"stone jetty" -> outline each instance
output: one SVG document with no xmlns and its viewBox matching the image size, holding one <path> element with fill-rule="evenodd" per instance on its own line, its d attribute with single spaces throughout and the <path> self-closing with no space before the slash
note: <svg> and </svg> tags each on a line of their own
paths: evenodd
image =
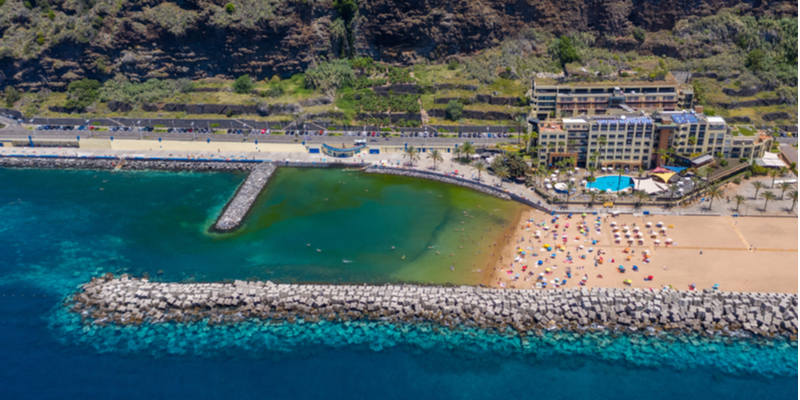
<svg viewBox="0 0 800 400">
<path fill-rule="evenodd" d="M 260 163 L 208 161 L 157 160 L 111 159 L 85 158 L 48 157 L 0 157 L 0 167 L 13 168 L 71 169 L 114 169 L 121 163 L 120 170 L 152 170 L 175 171 L 249 171 L 257 167 Z"/>
<path fill-rule="evenodd" d="M 236 228 L 248 213 L 252 205 L 267 183 L 277 168 L 275 164 L 271 163 L 261 163 L 252 170 L 246 179 L 241 185 L 232 199 L 228 204 L 215 225 L 215 230 L 220 231 L 229 231 Z"/>
<path fill-rule="evenodd" d="M 230 283 L 163 283 L 108 274 L 84 284 L 68 303 L 72 312 L 80 313 L 85 323 L 121 325 L 147 323 L 205 321 L 210 324 L 233 323 L 249 319 L 293 322 L 301 318 L 304 322 L 369 320 L 391 323 L 432 322 L 448 327 L 465 326 L 488 328 L 514 328 L 522 336 L 547 330 L 560 330 L 576 332 L 602 330 L 654 332 L 663 330 L 707 335 L 772 337 L 779 335 L 797 341 L 797 294 L 723 292 L 711 290 L 693 291 L 593 288 L 542 290 L 493 289 L 469 286 L 452 287 L 399 285 L 370 286 L 364 285 L 275 284 L 268 281 L 237 281 Z"/>
<path fill-rule="evenodd" d="M 456 177 L 452 177 L 439 174 L 429 173 L 412 170 L 396 169 L 396 168 L 377 166 L 371 166 L 363 171 L 369 173 L 387 174 L 391 175 L 406 176 L 415 178 L 433 180 L 438 182 L 456 185 L 468 188 L 479 192 L 506 200 L 512 199 L 507 193 L 495 188 Z"/>
</svg>

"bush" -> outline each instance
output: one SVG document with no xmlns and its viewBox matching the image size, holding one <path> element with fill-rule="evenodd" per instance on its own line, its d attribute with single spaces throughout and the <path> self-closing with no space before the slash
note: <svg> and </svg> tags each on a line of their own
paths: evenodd
<svg viewBox="0 0 800 400">
<path fill-rule="evenodd" d="M 55 14 L 52 10 L 49 10 L 47 13 L 47 15 L 50 20 L 54 20 L 56 15 Z M 1 3 L 2 0 L 0 0 Z"/>
<path fill-rule="evenodd" d="M 271 85 L 271 86 L 267 88 L 267 90 L 263 92 L 263 96 L 267 97 L 271 97 L 274 98 L 282 96 L 284 94 L 284 90 L 282 86 L 278 85 Z"/>
<path fill-rule="evenodd" d="M 749 180 L 752 176 L 752 172 L 748 171 L 747 170 L 744 174 L 744 179 Z"/>
<path fill-rule="evenodd" d="M 646 32 L 643 28 L 639 27 L 637 27 L 633 29 L 633 36 L 637 41 L 642 42 L 645 40 L 646 36 Z"/>
<path fill-rule="evenodd" d="M 568 36 L 562 36 L 558 41 L 556 45 L 555 57 L 560 63 L 562 67 L 571 62 L 579 61 L 579 57 L 575 48 L 573 44 L 572 38 Z"/>
<path fill-rule="evenodd" d="M 733 183 L 738 185 L 739 183 L 740 185 L 742 180 L 739 178 L 734 178 L 732 181 Z"/>
<path fill-rule="evenodd" d="M 457 69 L 459 65 L 458 61 L 454 60 L 453 60 L 449 62 L 447 68 L 449 70 L 455 70 Z"/>
<path fill-rule="evenodd" d="M 232 14 L 235 13 L 236 9 L 234 4 L 232 3 L 227 3 L 225 6 L 225 10 L 228 14 Z"/>
<path fill-rule="evenodd" d="M 91 80 L 85 78 L 79 81 L 73 81 L 68 86 L 68 98 L 65 104 L 65 108 L 72 111 L 80 111 L 93 104 L 99 98 L 100 83 L 96 80 Z"/>
<path fill-rule="evenodd" d="M 337 60 L 333 61 L 320 63 L 317 67 L 311 68 L 306 71 L 304 79 L 305 86 L 310 89 L 321 90 L 329 94 L 339 88 L 351 86 L 355 83 L 355 74 L 351 65 L 347 60 Z"/>
<path fill-rule="evenodd" d="M 759 49 L 753 49 L 747 56 L 745 62 L 746 67 L 752 71 L 756 72 L 761 71 L 765 69 L 765 55 L 763 51 Z"/>
<path fill-rule="evenodd" d="M 14 104 L 22 98 L 22 94 L 13 87 L 11 86 L 6 86 L 5 91 L 5 98 L 6 106 L 10 108 L 14 106 Z"/>
<path fill-rule="evenodd" d="M 99 100 L 104 102 L 111 101 L 118 101 L 131 104 L 148 103 L 152 103 L 164 98 L 172 96 L 178 93 L 185 93 L 190 92 L 193 88 L 194 84 L 187 79 L 182 79 L 177 81 L 169 80 L 150 79 L 142 83 L 131 82 L 126 80 L 119 80 L 113 79 L 105 82 L 99 92 Z"/>
<path fill-rule="evenodd" d="M 446 116 L 448 120 L 454 121 L 460 119 L 463 111 L 463 106 L 460 102 L 455 100 L 448 101 L 446 108 Z"/>
<path fill-rule="evenodd" d="M 254 87 L 254 83 L 252 79 L 251 79 L 249 75 L 245 74 L 236 79 L 233 85 L 233 90 L 234 88 L 235 93 L 242 94 L 249 94 Z"/>
</svg>

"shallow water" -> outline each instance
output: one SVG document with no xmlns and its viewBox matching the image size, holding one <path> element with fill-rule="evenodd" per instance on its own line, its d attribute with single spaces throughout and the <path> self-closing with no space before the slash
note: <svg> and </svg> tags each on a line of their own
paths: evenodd
<svg viewBox="0 0 800 400">
<path fill-rule="evenodd" d="M 443 330 L 426 325 L 402 326 L 371 324 L 270 324 L 258 322 L 209 327 L 202 323 L 145 325 L 138 327 L 88 327 L 61 306 L 63 299 L 92 276 L 108 272 L 148 273 L 161 280 L 213 280 L 256 277 L 281 281 L 375 281 L 468 279 L 472 274 L 441 270 L 426 246 L 460 246 L 462 221 L 467 229 L 492 218 L 511 218 L 511 214 L 482 209 L 499 200 L 431 182 L 385 177 L 364 178 L 337 171 L 282 170 L 241 231 L 228 235 L 211 235 L 206 231 L 244 175 L 227 174 L 0 170 L 0 335 L 1 383 L 4 398 L 192 398 L 465 398 L 531 397 L 574 398 L 666 398 L 715 395 L 730 398 L 797 398 L 797 348 L 783 341 L 686 341 L 600 334 L 582 337 L 547 335 L 523 349 L 517 335 L 473 330 Z M 397 260 L 390 243 L 405 251 L 406 260 Z M 302 252 L 308 242 L 323 252 Z M 334 262 L 351 256 L 352 265 Z M 320 202 L 320 193 L 328 193 L 328 203 Z M 464 209 L 476 218 L 465 219 Z"/>
</svg>

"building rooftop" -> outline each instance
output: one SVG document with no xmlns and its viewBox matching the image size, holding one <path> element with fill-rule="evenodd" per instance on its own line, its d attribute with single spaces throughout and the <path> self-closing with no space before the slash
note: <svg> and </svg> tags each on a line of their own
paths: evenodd
<svg viewBox="0 0 800 400">
<path fill-rule="evenodd" d="M 575 75 L 556 78 L 550 77 L 534 77 L 534 85 L 556 85 L 568 87 L 575 86 L 617 86 L 621 87 L 636 86 L 675 86 L 679 84 L 671 73 L 668 73 L 662 80 L 652 80 L 648 78 L 635 75 L 625 77 L 615 74 L 611 75 L 597 76 L 592 75 L 588 76 L 579 75 Z"/>
</svg>

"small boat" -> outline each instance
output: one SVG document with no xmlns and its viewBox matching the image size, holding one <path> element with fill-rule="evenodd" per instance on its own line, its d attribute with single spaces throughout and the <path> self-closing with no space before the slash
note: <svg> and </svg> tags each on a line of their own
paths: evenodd
<svg viewBox="0 0 800 400">
<path fill-rule="evenodd" d="M 321 252 L 321 249 L 316 249 L 317 252 Z"/>
<path fill-rule="evenodd" d="M 343 260 L 343 263 L 348 264 L 354 262 L 351 260 L 345 260 L 347 259 Z"/>
</svg>

